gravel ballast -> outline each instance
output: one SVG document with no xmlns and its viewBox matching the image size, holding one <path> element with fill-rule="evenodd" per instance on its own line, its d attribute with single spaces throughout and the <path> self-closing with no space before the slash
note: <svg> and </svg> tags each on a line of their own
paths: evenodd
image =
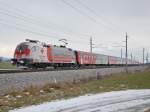
<svg viewBox="0 0 150 112">
<path fill-rule="evenodd" d="M 123 73 L 127 70 L 123 67 L 119 67 L 117 68 L 109 68 L 91 69 L 73 70 L 58 71 L 54 71 L 38 72 L 19 73 L 1 74 L 0 75 L 0 93 L 1 95 L 6 93 L 7 92 L 11 90 L 19 90 L 32 85 L 33 86 L 38 86 L 43 85 L 49 83 L 67 82 L 77 82 L 84 79 L 85 80 L 91 78 L 101 78 L 101 77 L 113 74 L 119 73 Z M 149 67 L 145 66 L 135 66 L 133 67 L 129 67 L 128 70 L 129 72 L 142 71 Z"/>
</svg>

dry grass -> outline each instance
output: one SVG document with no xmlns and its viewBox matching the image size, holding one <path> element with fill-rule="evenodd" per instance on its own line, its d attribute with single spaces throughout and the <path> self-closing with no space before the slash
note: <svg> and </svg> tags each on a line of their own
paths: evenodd
<svg viewBox="0 0 150 112">
<path fill-rule="evenodd" d="M 74 97 L 81 95 L 83 95 L 89 93 L 96 93 L 103 92 L 120 90 L 133 89 L 150 89 L 150 82 L 149 84 L 150 78 L 150 72 L 149 70 L 144 72 L 138 73 L 130 73 L 125 75 L 117 74 L 119 75 L 114 75 L 107 77 L 103 78 L 103 77 L 95 79 L 96 78 L 91 77 L 91 78 L 78 81 L 74 81 L 73 83 L 65 83 L 49 84 L 45 84 L 45 85 L 40 87 L 35 86 L 31 86 L 27 88 L 26 89 L 25 87 L 23 91 L 12 91 L 8 93 L 3 96 L 0 96 L 0 112 L 6 112 L 11 109 L 18 108 L 24 106 L 26 106 L 36 104 L 57 99 L 67 98 Z"/>
<path fill-rule="evenodd" d="M 0 69 L 16 69 L 16 66 L 14 66 L 9 62 L 0 62 Z"/>
</svg>

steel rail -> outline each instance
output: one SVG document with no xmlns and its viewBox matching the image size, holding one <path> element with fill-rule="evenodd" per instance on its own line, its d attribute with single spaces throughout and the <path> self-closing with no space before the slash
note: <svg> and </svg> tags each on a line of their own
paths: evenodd
<svg viewBox="0 0 150 112">
<path fill-rule="evenodd" d="M 40 69 L 0 69 L 0 74 L 4 74 L 17 73 L 23 73 L 34 72 L 38 72 L 53 71 L 57 71 L 72 70 L 76 70 L 89 69 L 93 69 L 108 68 L 119 68 L 120 67 L 121 68 L 126 66 L 99 66 L 95 67 L 89 66 L 91 67 L 83 67 L 77 68 L 73 68 L 63 67 L 65 68 L 60 67 L 56 69 L 50 68 L 44 69 L 40 68 L 42 69 L 38 68 Z M 132 65 L 135 66 L 144 66 L 142 65 Z"/>
</svg>

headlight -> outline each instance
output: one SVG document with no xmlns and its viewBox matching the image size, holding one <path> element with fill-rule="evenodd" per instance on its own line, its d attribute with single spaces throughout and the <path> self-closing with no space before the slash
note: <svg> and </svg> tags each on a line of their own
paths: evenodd
<svg viewBox="0 0 150 112">
<path fill-rule="evenodd" d="M 13 62 L 15 61 L 11 61 L 11 64 L 15 63 Z"/>
<path fill-rule="evenodd" d="M 20 63 L 24 63 L 25 62 L 21 60 Z"/>
</svg>

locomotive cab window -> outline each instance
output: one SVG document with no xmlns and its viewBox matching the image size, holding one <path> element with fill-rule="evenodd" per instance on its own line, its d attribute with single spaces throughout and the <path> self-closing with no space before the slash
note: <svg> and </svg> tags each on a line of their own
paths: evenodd
<svg viewBox="0 0 150 112">
<path fill-rule="evenodd" d="M 21 51 L 28 49 L 28 45 L 21 45 L 17 46 L 16 50 Z"/>
</svg>

